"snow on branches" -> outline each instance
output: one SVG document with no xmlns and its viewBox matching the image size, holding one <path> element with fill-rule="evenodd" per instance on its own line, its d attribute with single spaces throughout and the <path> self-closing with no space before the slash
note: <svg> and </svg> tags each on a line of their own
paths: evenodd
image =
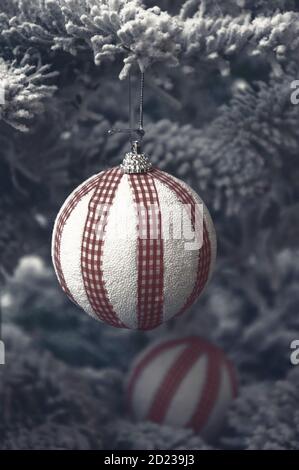
<svg viewBox="0 0 299 470">
<path fill-rule="evenodd" d="M 0 85 L 3 91 L 3 101 L 0 105 L 0 118 L 13 127 L 21 131 L 28 131 L 30 121 L 44 110 L 44 101 L 52 96 L 56 90 L 55 86 L 47 84 L 47 80 L 57 74 L 49 71 L 50 65 L 39 66 L 31 65 L 27 62 L 28 55 L 23 57 L 19 64 L 15 59 L 11 64 L 0 58 Z"/>
</svg>

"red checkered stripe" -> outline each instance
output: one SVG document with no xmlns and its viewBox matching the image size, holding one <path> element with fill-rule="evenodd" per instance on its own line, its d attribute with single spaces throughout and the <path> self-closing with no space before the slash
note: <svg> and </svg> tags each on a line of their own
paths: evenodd
<svg viewBox="0 0 299 470">
<path fill-rule="evenodd" d="M 147 419 L 158 423 L 162 423 L 166 415 L 172 400 L 183 380 L 196 362 L 199 359 L 201 352 L 200 348 L 186 345 L 186 347 L 168 370 L 154 397 L 147 416 Z"/>
<path fill-rule="evenodd" d="M 126 396 L 128 405 L 132 412 L 134 407 L 133 404 L 133 395 L 135 386 L 143 370 L 157 357 L 165 351 L 174 347 L 178 346 L 182 344 L 187 344 L 188 340 L 184 339 L 174 339 L 159 344 L 151 349 L 146 353 L 142 357 L 137 363 L 134 368 L 132 373 L 128 381 L 127 390 Z"/>
<path fill-rule="evenodd" d="M 211 264 L 211 244 L 205 221 L 203 222 L 203 244 L 199 252 L 198 264 L 195 284 L 192 291 L 184 305 L 176 315 L 180 315 L 188 309 L 199 295 L 205 286 L 208 280 L 210 266 Z M 195 224 L 196 202 L 186 189 L 184 188 L 166 173 L 154 168 L 152 171 L 153 176 L 159 180 L 175 193 L 182 204 L 188 204 L 191 209 L 191 221 L 194 230 Z"/>
<path fill-rule="evenodd" d="M 118 318 L 108 297 L 103 276 L 102 263 L 104 244 L 104 232 L 112 203 L 118 186 L 123 174 L 118 166 L 104 172 L 89 203 L 88 214 L 85 225 L 81 250 L 81 268 L 84 285 L 88 299 L 94 311 L 99 319 L 115 327 L 126 327 Z"/>
<path fill-rule="evenodd" d="M 98 182 L 101 177 L 102 173 L 96 175 L 90 179 L 85 183 L 83 183 L 77 191 L 75 191 L 73 195 L 69 201 L 64 207 L 59 215 L 57 220 L 54 238 L 54 263 L 59 281 L 63 290 L 73 302 L 75 302 L 73 297 L 66 283 L 63 272 L 61 264 L 61 260 L 60 256 L 62 235 L 65 224 L 73 211 L 81 199 L 90 191 L 95 188 Z"/>
<path fill-rule="evenodd" d="M 137 314 L 138 328 L 144 330 L 151 329 L 162 323 L 163 319 L 163 287 L 164 277 L 163 254 L 163 246 L 161 220 L 161 214 L 158 196 L 154 180 L 150 173 L 145 174 L 133 174 L 129 175 L 129 180 L 133 195 L 134 201 L 137 207 L 138 229 L 138 287 Z"/>
<path fill-rule="evenodd" d="M 206 425 L 219 395 L 220 390 L 221 364 L 223 364 L 222 355 L 220 351 L 209 345 L 210 346 L 205 346 L 205 351 L 207 359 L 206 379 L 197 404 L 195 411 L 186 426 L 191 428 L 198 432 Z"/>
</svg>

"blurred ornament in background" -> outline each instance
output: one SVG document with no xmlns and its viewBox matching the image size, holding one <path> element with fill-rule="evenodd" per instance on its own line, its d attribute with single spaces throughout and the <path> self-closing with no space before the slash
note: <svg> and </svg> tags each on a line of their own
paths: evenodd
<svg viewBox="0 0 299 470">
<path fill-rule="evenodd" d="M 216 257 L 216 238 L 213 223 L 207 209 L 197 194 L 186 184 L 170 175 L 148 165 L 144 156 L 140 167 L 131 164 L 130 154 L 126 155 L 123 165 L 102 172 L 88 179 L 69 196 L 58 214 L 53 232 L 52 255 L 57 276 L 63 290 L 74 302 L 92 316 L 115 327 L 145 330 L 153 329 L 174 316 L 185 312 L 198 297 L 210 278 Z M 190 226 L 188 233 L 183 229 Z M 171 222 L 169 218 L 170 211 L 172 216 Z"/>
<path fill-rule="evenodd" d="M 226 413 L 237 393 L 237 383 L 235 367 L 222 350 L 200 337 L 192 336 L 188 337 L 162 341 L 149 346 L 135 360 L 130 371 L 126 386 L 127 403 L 131 416 L 138 421 L 149 421 L 180 428 L 190 428 L 207 441 L 213 441 L 218 437 L 225 422 Z"/>
</svg>

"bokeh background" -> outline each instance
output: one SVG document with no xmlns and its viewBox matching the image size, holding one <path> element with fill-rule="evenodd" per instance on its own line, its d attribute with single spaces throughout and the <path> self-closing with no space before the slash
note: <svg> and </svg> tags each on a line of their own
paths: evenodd
<svg viewBox="0 0 299 470">
<path fill-rule="evenodd" d="M 299 230 L 299 105 L 291 102 L 292 82 L 299 78 L 299 5 L 295 0 L 156 1 L 92 0 L 0 0 L 0 88 L 5 91 L 0 107 L 0 276 L 2 315 L 2 337 L 6 346 L 6 366 L 0 366 L 0 428 L 2 449 L 299 449 L 299 413 L 298 404 L 299 368 L 290 364 L 290 341 L 299 338 L 299 273 L 298 252 Z M 78 309 L 62 294 L 53 272 L 50 257 L 50 241 L 54 219 L 66 196 L 79 184 L 91 175 L 119 163 L 129 147 L 127 135 L 107 136 L 110 127 L 128 127 L 127 73 L 131 69 L 134 89 L 138 92 L 138 69 L 146 67 L 145 128 L 144 149 L 154 164 L 189 183 L 203 198 L 210 210 L 217 229 L 219 249 L 215 274 L 204 294 L 188 314 L 149 333 L 119 330 L 94 321 Z M 135 423 L 129 417 L 124 401 L 123 383 L 134 357 L 154 340 L 196 333 L 222 348 L 234 363 L 238 371 L 240 386 L 239 394 L 228 414 L 225 427 L 215 443 L 207 444 L 191 431 L 145 422 Z"/>
</svg>

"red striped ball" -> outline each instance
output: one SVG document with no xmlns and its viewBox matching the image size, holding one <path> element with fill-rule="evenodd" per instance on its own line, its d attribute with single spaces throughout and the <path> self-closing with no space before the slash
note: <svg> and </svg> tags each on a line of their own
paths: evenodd
<svg viewBox="0 0 299 470">
<path fill-rule="evenodd" d="M 226 412 L 237 392 L 236 372 L 231 362 L 221 350 L 203 339 L 193 336 L 160 342 L 150 346 L 142 353 L 135 360 L 128 378 L 126 391 L 128 406 L 132 416 L 137 420 L 147 420 L 176 427 L 190 428 L 207 440 L 212 440 L 216 438 L 220 431 L 225 419 Z"/>
<path fill-rule="evenodd" d="M 211 275 L 216 255 L 216 237 L 212 221 L 208 211 L 200 198 L 188 185 L 168 174 L 157 169 L 141 174 L 124 174 L 120 167 L 115 167 L 91 177 L 80 186 L 67 198 L 58 215 L 54 227 L 52 243 L 52 256 L 56 273 L 62 288 L 71 300 L 93 317 L 116 327 L 120 327 L 145 330 L 154 328 L 176 315 L 182 314 L 190 307 L 203 290 Z M 177 240 L 173 235 L 166 238 L 164 228 L 167 210 L 177 205 L 183 213 L 181 219 L 176 215 L 173 221 L 173 228 L 189 222 L 198 236 L 195 221 L 199 203 L 203 208 L 203 243 L 200 249 L 186 249 L 187 235 Z M 137 212 L 137 205 L 144 208 L 148 218 Z"/>
</svg>

